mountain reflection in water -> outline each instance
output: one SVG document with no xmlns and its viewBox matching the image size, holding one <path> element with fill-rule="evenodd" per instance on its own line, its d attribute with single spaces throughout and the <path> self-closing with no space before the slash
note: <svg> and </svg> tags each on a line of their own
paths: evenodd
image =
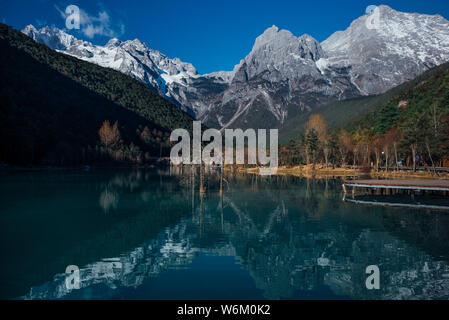
<svg viewBox="0 0 449 320">
<path fill-rule="evenodd" d="M 216 299 L 225 298 L 260 299 L 336 299 L 341 298 L 364 299 L 449 299 L 449 214 L 429 210 L 373 207 L 342 202 L 341 179 L 310 180 L 293 177 L 245 175 L 227 175 L 223 197 L 218 193 L 219 179 L 214 174 L 206 177 L 206 194 L 199 195 L 199 176 L 193 176 L 188 169 L 183 172 L 164 172 L 129 170 L 97 170 L 82 172 L 4 174 L 0 194 L 2 206 L 2 238 L 1 298 L 50 299 L 104 299 L 153 299 L 166 298 Z M 80 266 L 81 289 L 66 289 L 64 269 L 69 265 Z M 365 268 L 370 265 L 378 265 L 381 273 L 380 290 L 367 290 Z"/>
</svg>

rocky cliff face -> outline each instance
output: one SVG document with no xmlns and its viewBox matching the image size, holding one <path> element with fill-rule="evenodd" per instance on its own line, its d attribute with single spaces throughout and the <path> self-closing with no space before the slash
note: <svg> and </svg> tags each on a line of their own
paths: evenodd
<svg viewBox="0 0 449 320">
<path fill-rule="evenodd" d="M 288 31 L 279 29 L 274 25 L 256 39 L 254 46 L 250 54 L 237 65 L 234 70 L 234 76 L 227 89 L 223 92 L 220 104 L 212 106 L 203 118 L 205 122 L 220 127 L 276 127 L 282 124 L 287 117 L 333 99 L 342 99 L 359 95 L 357 88 L 352 84 L 344 67 L 330 71 L 327 75 L 322 73 L 316 64 L 327 56 L 321 46 L 315 39 L 308 35 L 296 37 Z"/>
<path fill-rule="evenodd" d="M 273 25 L 257 38 L 251 51 L 233 70 L 200 75 L 191 64 L 169 58 L 157 50 L 152 50 L 138 40 L 122 42 L 113 38 L 104 46 L 95 46 L 88 42 L 79 40 L 59 29 L 47 27 L 37 30 L 31 25 L 22 31 L 37 41 L 44 43 L 52 48 L 90 62 L 115 69 L 127 74 L 150 86 L 210 126 L 222 128 L 234 127 L 245 128 L 251 127 L 256 128 L 281 127 L 287 119 L 297 114 L 334 100 L 340 100 L 358 96 L 378 94 L 415 77 L 424 71 L 449 60 L 449 22 L 440 16 L 398 12 L 387 6 L 381 6 L 373 13 L 364 15 L 356 20 L 344 31 L 338 31 L 321 43 L 308 35 L 298 37 Z M 367 27 L 367 20 L 378 14 L 375 27 Z"/>
</svg>

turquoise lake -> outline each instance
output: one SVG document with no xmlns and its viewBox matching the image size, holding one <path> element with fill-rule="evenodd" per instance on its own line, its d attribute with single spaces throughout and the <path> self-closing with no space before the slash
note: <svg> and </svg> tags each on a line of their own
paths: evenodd
<svg viewBox="0 0 449 320">
<path fill-rule="evenodd" d="M 310 179 L 280 176 L 265 177 L 254 175 L 225 175 L 224 195 L 219 194 L 219 176 L 213 173 L 206 176 L 206 194 L 199 195 L 199 175 L 193 178 L 189 171 L 113 169 L 93 169 L 89 171 L 76 170 L 0 173 L 1 264 L 0 295 L 2 299 L 449 299 L 449 212 L 442 211 L 372 206 L 343 202 L 341 179 Z M 377 265 L 380 271 L 380 290 L 368 290 L 365 284 L 367 277 L 366 266 Z M 66 269 L 70 264 L 79 267 L 79 288 L 68 287 Z"/>
</svg>

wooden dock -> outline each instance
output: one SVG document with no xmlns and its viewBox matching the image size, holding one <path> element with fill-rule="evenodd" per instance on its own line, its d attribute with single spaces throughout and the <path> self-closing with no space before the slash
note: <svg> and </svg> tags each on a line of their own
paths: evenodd
<svg viewBox="0 0 449 320">
<path fill-rule="evenodd" d="M 415 209 L 427 209 L 438 210 L 449 211 L 449 206 L 442 205 L 420 204 L 422 203 L 417 204 L 409 203 L 391 202 L 379 201 L 371 201 L 363 200 L 349 199 L 345 197 L 344 196 L 343 201 L 358 204 L 369 205 L 373 206 L 392 207 L 410 208 Z"/>
<path fill-rule="evenodd" d="M 443 196 L 449 196 L 449 180 L 353 180 L 351 181 L 344 181 L 343 186 L 344 194 L 343 201 L 359 204 L 394 207 L 417 208 L 449 211 L 449 207 L 446 200 L 442 203 L 421 203 L 421 201 L 413 203 L 416 193 L 421 195 L 428 193 L 433 195 L 437 194 Z M 352 199 L 347 197 L 347 191 L 352 186 Z M 384 196 L 396 195 L 399 197 L 391 197 L 395 202 L 388 202 L 388 197 Z M 404 195 L 410 195 L 412 202 L 404 200 Z M 363 196 L 355 198 L 356 189 L 362 190 L 356 194 Z M 369 195 L 373 195 L 376 197 L 370 199 Z M 401 203 L 397 202 L 398 199 L 404 201 Z"/>
<path fill-rule="evenodd" d="M 419 191 L 438 191 L 449 192 L 449 180 L 353 180 L 351 181 L 344 181 L 343 186 L 344 192 L 347 193 L 347 187 L 357 188 L 380 189 L 408 190 Z"/>
</svg>

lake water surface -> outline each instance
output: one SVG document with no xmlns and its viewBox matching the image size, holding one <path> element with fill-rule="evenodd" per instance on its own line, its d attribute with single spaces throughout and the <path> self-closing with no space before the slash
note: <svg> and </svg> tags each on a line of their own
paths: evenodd
<svg viewBox="0 0 449 320">
<path fill-rule="evenodd" d="M 0 298 L 7 299 L 443 299 L 449 298 L 449 212 L 368 206 L 342 202 L 341 179 L 304 179 L 293 177 L 263 177 L 255 175 L 229 175 L 225 177 L 225 191 L 222 198 L 218 191 L 218 176 L 207 176 L 206 195 L 199 195 L 198 175 L 193 179 L 189 172 L 181 174 L 168 171 L 95 169 L 87 172 L 81 171 L 0 173 L 1 264 L 0 268 Z M 378 265 L 380 272 L 380 290 L 366 289 L 366 268 L 370 265 Z M 79 289 L 67 286 L 65 270 L 68 265 L 79 266 Z"/>
</svg>

